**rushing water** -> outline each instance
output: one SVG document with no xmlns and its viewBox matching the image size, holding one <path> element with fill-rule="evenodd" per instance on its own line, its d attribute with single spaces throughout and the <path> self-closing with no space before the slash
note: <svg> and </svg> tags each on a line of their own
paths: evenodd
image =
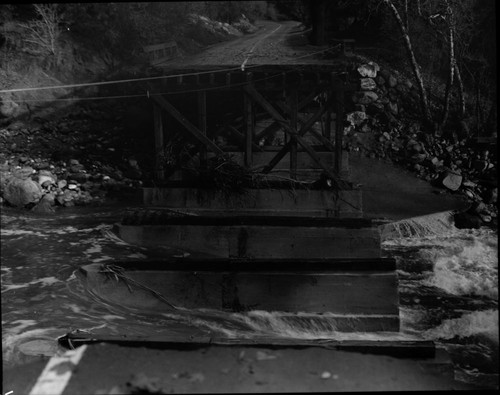
<svg viewBox="0 0 500 395">
<path fill-rule="evenodd" d="M 43 355 L 48 356 L 65 351 L 57 344 L 57 337 L 76 329 L 102 334 L 116 335 L 121 334 L 147 336 L 167 333 L 174 334 L 213 335 L 231 337 L 257 337 L 262 335 L 300 339 L 407 339 L 420 338 L 434 340 L 438 346 L 446 348 L 453 359 L 456 379 L 498 389 L 498 282 L 497 233 L 489 229 L 471 230 L 456 230 L 446 218 L 404 221 L 384 233 L 383 251 L 385 255 L 396 257 L 399 277 L 401 333 L 339 333 L 328 319 L 316 321 L 305 315 L 290 321 L 268 312 L 255 311 L 247 313 L 229 314 L 206 310 L 177 312 L 151 317 L 103 303 L 84 290 L 74 271 L 83 264 L 124 260 L 141 260 L 183 255 L 187 252 L 173 249 L 148 250 L 124 243 L 111 232 L 111 226 L 133 208 L 67 208 L 51 216 L 41 216 L 4 208 L 1 217 L 1 244 L 2 342 L 4 369 L 25 363 Z"/>
</svg>

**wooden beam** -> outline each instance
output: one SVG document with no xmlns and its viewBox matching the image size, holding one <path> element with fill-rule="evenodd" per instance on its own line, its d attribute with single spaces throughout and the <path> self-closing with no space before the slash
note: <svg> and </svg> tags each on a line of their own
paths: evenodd
<svg viewBox="0 0 500 395">
<path fill-rule="evenodd" d="M 332 144 L 330 140 L 326 138 L 321 134 L 314 130 L 311 125 L 305 133 L 309 132 L 329 150 L 333 152 L 335 152 L 335 148 L 334 144 Z M 277 103 L 278 107 L 284 111 L 291 115 L 293 113 L 289 106 L 282 105 L 281 103 Z"/>
<path fill-rule="evenodd" d="M 314 92 L 309 93 L 309 95 L 299 102 L 298 109 L 300 110 L 304 108 L 306 106 L 312 101 L 313 101 L 315 97 L 319 94 L 317 91 L 312 91 Z"/>
<path fill-rule="evenodd" d="M 155 162 L 156 170 L 155 175 L 158 180 L 165 180 L 164 161 L 164 138 L 163 123 L 162 112 L 161 108 L 157 105 L 153 104 L 154 127 L 155 147 Z"/>
<path fill-rule="evenodd" d="M 327 107 L 332 104 L 328 101 L 324 106 L 319 109 L 301 128 L 298 133 L 299 137 L 303 135 L 319 120 L 326 110 Z M 267 173 L 273 169 L 286 154 L 289 150 L 290 146 L 288 142 L 277 154 L 269 163 L 263 170 L 264 173 Z"/>
<path fill-rule="evenodd" d="M 246 93 L 243 94 L 244 104 L 245 132 L 244 155 L 244 162 L 247 167 L 252 167 L 252 148 L 253 138 L 255 133 L 255 129 L 253 109 L 252 100 Z M 247 72 L 246 78 L 249 85 L 251 85 L 252 74 Z"/>
<path fill-rule="evenodd" d="M 198 100 L 198 125 L 201 133 L 206 136 L 207 132 L 207 118 L 206 95 L 206 91 L 203 90 L 199 91 L 197 96 Z M 200 149 L 200 168 L 207 168 L 207 150 L 205 144 L 201 144 Z"/>
<path fill-rule="evenodd" d="M 163 97 L 158 95 L 154 95 L 156 96 L 152 96 L 153 100 L 161 107 L 167 111 L 178 121 L 199 141 L 206 146 L 212 149 L 217 154 L 223 155 L 224 153 L 215 143 L 208 138 L 195 126 L 188 120 L 171 104 Z"/>
<path fill-rule="evenodd" d="M 332 112 L 330 108 L 326 113 L 325 116 L 325 122 L 324 137 L 329 141 L 331 141 L 331 112 Z"/>
<path fill-rule="evenodd" d="M 245 86 L 244 90 L 251 96 L 274 118 L 281 123 L 285 131 L 291 134 L 310 156 L 317 165 L 325 171 L 325 172 L 340 189 L 343 183 L 339 179 L 337 175 L 324 165 L 317 154 L 312 147 L 303 140 L 296 130 L 291 127 L 290 125 L 270 103 L 251 86 Z M 320 118 L 324 114 L 325 108 L 329 106 L 329 102 L 322 107 Z M 287 152 L 291 147 L 290 141 L 289 143 L 285 144 L 284 148 L 288 145 Z M 310 127 L 307 129 L 301 127 L 301 132 L 305 133 Z M 266 166 L 266 170 L 270 166 Z M 277 156 L 282 152 L 280 151 Z"/>
<path fill-rule="evenodd" d="M 276 121 L 272 123 L 259 133 L 255 135 L 255 139 L 257 142 L 261 139 L 269 134 L 277 131 L 281 129 L 281 125 Z M 312 91 L 307 97 L 300 101 L 298 105 L 298 109 L 299 111 L 306 106 L 316 97 L 318 93 L 316 91 Z"/>
<path fill-rule="evenodd" d="M 343 126 L 344 110 L 343 108 L 344 92 L 342 88 L 341 88 L 336 91 L 336 119 L 335 142 L 335 170 L 339 175 L 342 167 L 342 144 L 344 128 Z"/>
<path fill-rule="evenodd" d="M 298 112 L 298 93 L 296 89 L 292 88 L 289 93 L 288 101 L 288 105 L 290 109 L 290 126 L 292 130 L 297 130 Z M 295 135 L 291 134 L 290 137 L 290 179 L 297 179 L 297 140 Z"/>
</svg>

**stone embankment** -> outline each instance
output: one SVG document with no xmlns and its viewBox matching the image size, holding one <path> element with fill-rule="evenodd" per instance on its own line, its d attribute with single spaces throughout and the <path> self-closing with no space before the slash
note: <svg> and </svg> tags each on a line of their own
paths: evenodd
<svg viewBox="0 0 500 395">
<path fill-rule="evenodd" d="M 448 134 L 455 137 L 445 138 L 423 132 L 416 113 L 419 107 L 419 93 L 411 81 L 389 70 L 383 68 L 373 62 L 360 65 L 357 69 L 355 77 L 359 79 L 359 90 L 353 94 L 354 110 L 346 115 L 348 124 L 344 131 L 347 150 L 361 151 L 368 156 L 392 161 L 407 168 L 445 193 L 465 194 L 471 202 L 471 207 L 467 212 L 456 215 L 455 222 L 458 227 L 478 227 L 484 224 L 497 225 L 497 156 L 494 148 L 478 144 L 471 138 L 464 136 L 460 139 L 461 131 Z"/>
<path fill-rule="evenodd" d="M 53 212 L 56 207 L 68 207 L 78 205 L 92 205 L 101 204 L 113 197 L 125 192 L 138 190 L 142 184 L 141 180 L 144 175 L 130 149 L 124 144 L 123 131 L 114 120 L 107 120 L 105 115 L 96 110 L 79 108 L 74 110 L 65 117 L 57 120 L 41 120 L 36 124 L 29 125 L 17 123 L 7 129 L 0 129 L 0 200 L 2 204 L 45 213 Z"/>
</svg>

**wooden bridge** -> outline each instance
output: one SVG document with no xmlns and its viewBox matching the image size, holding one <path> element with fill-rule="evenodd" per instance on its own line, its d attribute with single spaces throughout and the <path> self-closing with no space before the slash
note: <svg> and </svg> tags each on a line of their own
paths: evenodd
<svg viewBox="0 0 500 395">
<path fill-rule="evenodd" d="M 154 126 L 156 161 L 156 189 L 145 188 L 145 202 L 151 205 L 166 205 L 179 208 L 179 200 L 170 201 L 158 187 L 179 187 L 179 180 L 186 181 L 185 177 L 169 172 L 165 164 L 165 150 L 175 137 L 172 125 L 176 125 L 197 146 L 190 154 L 197 159 L 193 162 L 201 170 L 207 167 L 208 160 L 215 157 L 229 158 L 266 180 L 317 181 L 322 176 L 330 180 L 331 194 L 342 194 L 341 199 L 333 199 L 344 208 L 328 206 L 329 212 L 323 211 L 325 216 L 361 216 L 360 192 L 354 189 L 348 179 L 348 158 L 342 147 L 344 111 L 347 94 L 356 88 L 346 80 L 347 72 L 323 66 L 292 67 L 262 65 L 244 70 L 237 68 L 206 71 L 199 68 L 178 73 L 174 70 L 169 71 L 173 77 L 163 79 L 147 88 L 154 105 Z M 229 119 L 224 118 L 219 100 L 229 98 L 233 113 Z M 292 207 L 289 211 L 304 210 L 320 210 L 313 205 L 309 207 Z M 281 134 L 282 140 L 277 144 L 268 144 L 275 134 Z M 323 190 L 315 194 L 324 194 Z"/>
</svg>

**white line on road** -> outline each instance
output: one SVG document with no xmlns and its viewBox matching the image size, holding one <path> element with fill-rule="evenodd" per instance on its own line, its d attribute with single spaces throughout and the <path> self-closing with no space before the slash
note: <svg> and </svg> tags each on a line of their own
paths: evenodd
<svg viewBox="0 0 500 395">
<path fill-rule="evenodd" d="M 54 356 L 50 359 L 31 390 L 30 395 L 59 395 L 63 392 L 71 377 L 73 371 L 81 359 L 87 347 L 88 346 L 84 345 L 75 350 L 66 351 L 62 356 Z"/>
<path fill-rule="evenodd" d="M 241 71 L 244 71 L 246 63 L 252 55 L 254 50 L 262 41 L 270 36 L 280 29 L 283 25 L 279 25 L 276 29 L 264 36 L 255 43 L 249 51 L 249 52 L 246 58 L 242 64 L 241 65 Z"/>
</svg>

